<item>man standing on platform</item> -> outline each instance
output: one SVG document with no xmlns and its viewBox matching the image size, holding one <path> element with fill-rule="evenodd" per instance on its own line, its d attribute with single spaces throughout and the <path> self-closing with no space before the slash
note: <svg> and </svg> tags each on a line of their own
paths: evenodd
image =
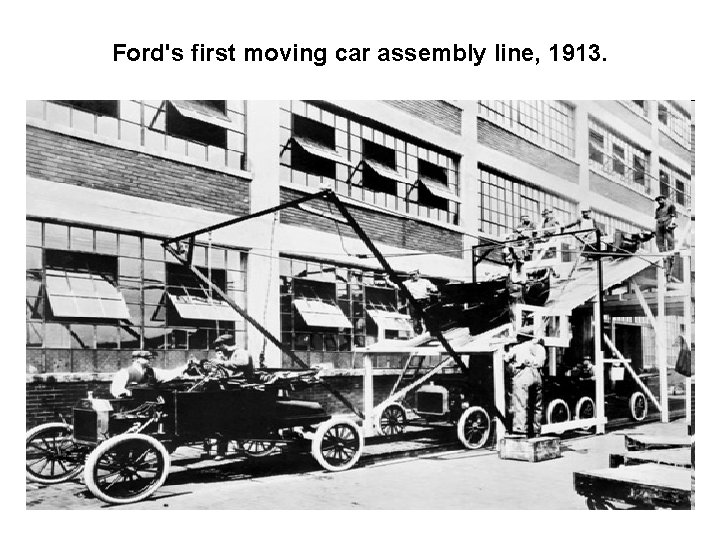
<svg viewBox="0 0 720 540">
<path fill-rule="evenodd" d="M 656 229 L 656 242 L 658 249 L 661 253 L 674 250 L 674 231 L 677 226 L 676 221 L 677 213 L 674 204 L 667 202 L 667 198 L 663 195 L 659 195 L 655 199 L 658 205 L 655 211 Z M 670 254 L 664 259 L 664 263 L 666 278 L 670 278 L 672 273 L 674 258 L 674 254 Z"/>
<path fill-rule="evenodd" d="M 542 378 L 540 372 L 546 361 L 546 354 L 543 338 L 535 338 L 523 342 L 511 348 L 506 357 L 514 374 L 512 382 L 512 403 L 511 407 L 513 419 L 512 432 L 518 434 L 526 434 L 530 438 L 541 435 L 542 408 Z"/>
</svg>

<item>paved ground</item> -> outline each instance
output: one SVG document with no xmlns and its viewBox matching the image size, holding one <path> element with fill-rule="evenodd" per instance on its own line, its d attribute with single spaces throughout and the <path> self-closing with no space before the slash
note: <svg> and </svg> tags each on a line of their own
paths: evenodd
<svg viewBox="0 0 720 540">
<path fill-rule="evenodd" d="M 368 445 L 364 460 L 354 469 L 340 473 L 321 471 L 311 457 L 286 453 L 251 461 L 236 460 L 225 463 L 199 462 L 190 455 L 179 459 L 166 483 L 151 500 L 120 507 L 109 507 L 91 496 L 80 482 L 72 482 L 56 486 L 26 485 L 26 507 L 36 509 L 87 509 L 110 508 L 141 509 L 586 509 L 584 499 L 575 494 L 572 472 L 607 467 L 609 453 L 623 451 L 625 432 L 682 436 L 688 432 L 683 419 L 668 424 L 650 423 L 600 436 L 586 436 L 563 440 L 563 458 L 539 463 L 500 460 L 494 451 L 471 451 L 459 449 L 449 433 L 433 433 L 409 440 L 381 445 Z"/>
</svg>

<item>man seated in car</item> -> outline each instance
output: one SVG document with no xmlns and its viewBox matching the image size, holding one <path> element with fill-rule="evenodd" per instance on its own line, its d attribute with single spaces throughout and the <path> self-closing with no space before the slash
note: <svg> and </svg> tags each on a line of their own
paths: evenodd
<svg viewBox="0 0 720 540">
<path fill-rule="evenodd" d="M 186 369 L 185 365 L 169 370 L 165 369 L 155 368 L 150 365 L 152 361 L 156 356 L 155 352 L 142 350 L 132 352 L 132 362 L 130 366 L 122 369 L 115 373 L 113 377 L 110 389 L 111 394 L 115 397 L 120 397 L 124 395 L 129 395 L 130 391 L 127 387 L 132 384 L 150 384 L 158 382 L 165 382 L 181 377 Z"/>
<path fill-rule="evenodd" d="M 216 339 L 213 343 L 215 350 L 215 357 L 210 360 L 213 365 L 224 368 L 230 376 L 235 376 L 242 375 L 246 378 L 251 379 L 254 373 L 253 359 L 247 350 L 239 348 L 235 345 L 233 336 L 229 334 L 223 334 Z"/>
</svg>

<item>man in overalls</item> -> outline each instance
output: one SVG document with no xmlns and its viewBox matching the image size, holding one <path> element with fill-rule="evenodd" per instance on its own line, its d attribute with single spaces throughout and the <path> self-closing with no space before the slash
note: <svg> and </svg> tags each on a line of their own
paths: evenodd
<svg viewBox="0 0 720 540">
<path fill-rule="evenodd" d="M 545 365 L 546 355 L 543 338 L 535 338 L 512 347 L 507 353 L 506 360 L 510 365 L 514 374 L 512 382 L 512 403 L 511 407 L 513 419 L 512 432 L 519 434 L 525 434 L 529 437 L 541 435 L 542 405 L 542 378 L 539 370 Z M 533 417 L 528 418 L 529 414 Z"/>
</svg>

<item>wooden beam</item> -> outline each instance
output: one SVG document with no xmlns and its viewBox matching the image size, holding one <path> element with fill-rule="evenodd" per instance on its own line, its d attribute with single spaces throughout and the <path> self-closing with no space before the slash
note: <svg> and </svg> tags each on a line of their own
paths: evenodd
<svg viewBox="0 0 720 540">
<path fill-rule="evenodd" d="M 603 324 L 601 312 L 600 297 L 597 295 L 594 304 L 594 345 L 595 367 L 595 391 L 596 415 L 599 418 L 604 418 L 605 414 L 605 409 L 604 370 L 603 353 L 602 348 Z M 597 434 L 601 434 L 605 433 L 605 423 L 595 424 Z M 602 290 L 598 292 L 602 295 Z"/>
<path fill-rule="evenodd" d="M 655 327 L 656 339 L 656 355 L 660 378 L 660 387 L 661 419 L 663 423 L 669 422 L 668 399 L 667 347 L 667 332 L 665 314 L 666 279 L 665 269 L 661 266 L 657 266 L 658 300 L 658 310 L 657 323 Z"/>
<path fill-rule="evenodd" d="M 685 331 L 684 339 L 685 339 L 689 348 L 692 349 L 692 294 L 691 271 L 691 256 L 689 252 L 683 255 L 683 283 L 685 291 L 684 300 L 683 319 Z M 692 377 L 685 377 L 685 390 L 686 422 L 689 426 L 691 423 L 691 406 L 692 400 L 691 392 L 692 384 L 691 386 Z"/>
<path fill-rule="evenodd" d="M 541 434 L 556 433 L 561 433 L 568 430 L 577 429 L 587 429 L 591 427 L 595 427 L 602 430 L 604 433 L 604 427 L 607 422 L 607 417 L 597 417 L 593 418 L 570 420 L 569 421 L 550 424 L 545 424 L 541 426 Z"/>
<path fill-rule="evenodd" d="M 634 293 L 638 300 L 644 312 L 655 332 L 657 333 L 657 327 L 656 323 L 655 318 L 642 292 L 634 279 L 632 279 L 630 283 Z"/>
<path fill-rule="evenodd" d="M 605 342 L 618 359 L 625 367 L 630 374 L 646 395 L 660 411 L 662 409 L 661 405 L 656 398 L 635 372 L 631 364 L 621 353 L 616 347 L 612 340 L 606 335 L 604 335 Z"/>
<path fill-rule="evenodd" d="M 503 350 L 499 348 L 493 354 L 493 370 L 495 406 L 499 411 L 506 411 L 505 388 L 505 366 Z M 505 436 L 505 427 L 501 421 L 496 421 L 496 440 L 498 441 Z"/>
</svg>

